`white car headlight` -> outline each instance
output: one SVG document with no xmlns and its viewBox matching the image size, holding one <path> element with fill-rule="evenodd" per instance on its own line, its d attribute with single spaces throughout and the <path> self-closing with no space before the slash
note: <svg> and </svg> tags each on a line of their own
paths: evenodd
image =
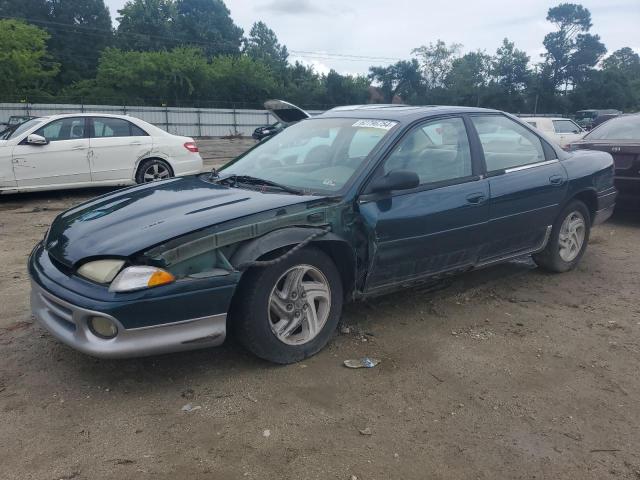
<svg viewBox="0 0 640 480">
<path fill-rule="evenodd" d="M 162 269 L 148 266 L 132 266 L 125 269 L 117 275 L 111 284 L 109 290 L 113 292 L 123 292 L 144 289 L 171 283 L 175 281 L 174 275 Z"/>
<path fill-rule="evenodd" d="M 95 282 L 104 284 L 109 283 L 113 280 L 125 263 L 125 260 L 109 259 L 104 259 L 102 260 L 98 260 L 85 263 L 78 270 L 78 274 L 86 278 Z"/>
</svg>

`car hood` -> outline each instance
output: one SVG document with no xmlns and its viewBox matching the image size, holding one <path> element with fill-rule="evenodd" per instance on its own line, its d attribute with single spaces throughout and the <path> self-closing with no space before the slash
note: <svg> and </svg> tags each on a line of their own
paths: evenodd
<svg viewBox="0 0 640 480">
<path fill-rule="evenodd" d="M 263 192 L 212 184 L 197 176 L 190 176 L 124 189 L 100 197 L 62 213 L 54 221 L 46 238 L 45 247 L 53 258 L 68 267 L 88 257 L 113 256 L 127 257 L 163 242 L 216 224 L 262 212 L 318 199 L 320 197 Z"/>
</svg>

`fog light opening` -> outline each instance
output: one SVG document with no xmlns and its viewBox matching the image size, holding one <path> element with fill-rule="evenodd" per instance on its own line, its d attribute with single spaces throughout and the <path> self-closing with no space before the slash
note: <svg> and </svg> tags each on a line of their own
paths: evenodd
<svg viewBox="0 0 640 480">
<path fill-rule="evenodd" d="M 118 333 L 118 329 L 114 322 L 106 317 L 101 317 L 95 316 L 90 318 L 88 322 L 88 326 L 91 332 L 96 336 L 103 339 L 111 339 L 115 337 Z"/>
</svg>

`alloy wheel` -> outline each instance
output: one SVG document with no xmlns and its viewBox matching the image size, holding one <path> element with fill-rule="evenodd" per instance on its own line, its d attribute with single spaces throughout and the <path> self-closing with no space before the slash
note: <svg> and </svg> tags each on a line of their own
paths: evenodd
<svg viewBox="0 0 640 480">
<path fill-rule="evenodd" d="M 572 211 L 565 219 L 561 226 L 559 234 L 559 254 L 562 260 L 566 262 L 572 262 L 579 254 L 582 248 L 585 239 L 586 229 L 585 221 L 583 215 L 577 211 Z"/>
<path fill-rule="evenodd" d="M 272 332 L 282 342 L 289 345 L 301 345 L 313 340 L 321 331 L 328 319 L 331 305 L 331 290 L 325 275 L 318 269 L 310 265 L 297 265 L 286 271 L 278 280 L 272 290 L 269 299 L 269 319 Z"/>
<path fill-rule="evenodd" d="M 171 174 L 167 167 L 159 163 L 155 162 L 148 166 L 145 170 L 143 175 L 143 179 L 145 183 L 162 180 L 165 179 L 170 178 Z"/>
</svg>

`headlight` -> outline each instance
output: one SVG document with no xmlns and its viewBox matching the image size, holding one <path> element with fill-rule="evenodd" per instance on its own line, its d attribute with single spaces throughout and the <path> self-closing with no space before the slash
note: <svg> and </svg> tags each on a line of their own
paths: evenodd
<svg viewBox="0 0 640 480">
<path fill-rule="evenodd" d="M 106 284 L 111 282 L 118 273 L 124 264 L 124 260 L 108 259 L 98 260 L 89 262 L 82 265 L 78 270 L 78 274 L 94 282 Z"/>
<path fill-rule="evenodd" d="M 175 276 L 165 270 L 159 268 L 147 266 L 132 266 L 125 269 L 117 275 L 111 284 L 109 290 L 113 292 L 121 292 L 137 290 L 168 284 L 175 281 Z"/>
</svg>

